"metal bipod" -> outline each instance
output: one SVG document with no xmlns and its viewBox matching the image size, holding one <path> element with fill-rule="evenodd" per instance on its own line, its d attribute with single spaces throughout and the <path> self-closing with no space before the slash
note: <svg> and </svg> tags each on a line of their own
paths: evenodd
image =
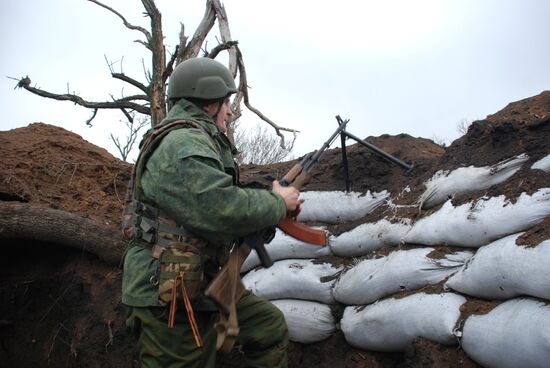
<svg viewBox="0 0 550 368">
<path fill-rule="evenodd" d="M 378 155 L 404 168 L 409 172 L 414 166 L 406 163 L 376 146 L 350 133 L 344 128 L 340 133 L 341 141 L 341 145 L 342 159 L 344 171 L 345 191 L 348 192 L 351 190 L 351 181 L 349 175 L 349 168 L 347 155 L 346 140 L 348 137 L 354 140 L 358 143 L 366 147 Z M 338 114 L 336 117 L 339 126 L 346 125 L 349 121 L 349 119 L 343 120 Z"/>
</svg>

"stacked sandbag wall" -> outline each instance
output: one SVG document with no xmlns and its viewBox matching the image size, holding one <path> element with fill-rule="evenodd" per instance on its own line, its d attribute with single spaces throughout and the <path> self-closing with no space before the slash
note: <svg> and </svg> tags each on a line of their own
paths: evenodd
<svg viewBox="0 0 550 368">
<path fill-rule="evenodd" d="M 269 299 L 283 311 L 289 327 L 291 340 L 302 343 L 313 343 L 328 338 L 339 328 L 351 346 L 368 351 L 403 352 L 417 336 L 445 345 L 459 345 L 469 357 L 484 367 L 548 367 L 550 361 L 550 239 L 532 245 L 520 240 L 523 233 L 550 216 L 550 188 L 541 188 L 531 193 L 521 193 L 515 199 L 502 196 L 482 197 L 460 204 L 453 204 L 452 197 L 502 183 L 514 175 L 529 158 L 525 155 L 520 155 L 487 167 L 472 167 L 437 173 L 425 184 L 426 189 L 415 204 L 420 209 L 433 209 L 419 218 L 386 217 L 360 225 L 345 233 L 329 236 L 329 243 L 325 248 L 303 243 L 278 231 L 274 241 L 266 247 L 276 261 L 272 268 L 261 268 L 256 255 L 252 254 L 242 268 L 244 285 L 258 295 Z M 300 219 L 320 226 L 359 220 L 381 206 L 394 206 L 389 193 L 304 192 L 305 199 Z M 486 301 L 492 305 L 484 314 L 467 313 L 470 301 Z M 341 319 L 331 314 L 331 306 L 338 304 L 345 308 Z"/>
</svg>

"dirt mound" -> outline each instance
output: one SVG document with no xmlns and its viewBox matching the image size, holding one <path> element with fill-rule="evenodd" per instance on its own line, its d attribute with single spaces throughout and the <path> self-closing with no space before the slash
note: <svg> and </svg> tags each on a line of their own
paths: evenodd
<svg viewBox="0 0 550 368">
<path fill-rule="evenodd" d="M 398 192 L 408 185 L 411 179 L 430 169 L 445 153 L 445 148 L 428 139 L 412 137 L 406 134 L 401 134 L 396 136 L 384 135 L 377 137 L 369 137 L 365 140 L 404 162 L 414 166 L 413 170 L 408 171 L 386 159 L 381 157 L 368 148 L 349 139 L 347 149 L 348 173 L 352 191 L 363 192 L 369 191 L 376 192 L 387 190 L 391 192 Z M 345 179 L 341 148 L 326 150 L 319 163 L 313 169 L 311 179 L 302 189 L 311 191 L 345 190 Z M 244 168 L 241 179 L 245 185 L 268 188 L 273 180 L 278 179 L 304 157 L 295 160 L 271 165 L 251 165 Z"/>
<path fill-rule="evenodd" d="M 486 120 L 490 122 L 499 122 L 512 120 L 525 125 L 529 125 L 533 123 L 537 124 L 540 121 L 550 118 L 550 91 L 543 91 L 541 94 L 508 104 L 505 108 L 494 114 L 486 116 Z"/>
<path fill-rule="evenodd" d="M 122 202 L 132 166 L 114 157 L 105 150 L 85 141 L 78 135 L 58 127 L 42 123 L 35 123 L 23 128 L 0 132 L 0 150 L 2 157 L 0 164 L 0 199 L 7 201 L 21 201 L 78 214 L 118 227 Z"/>
<path fill-rule="evenodd" d="M 135 341 L 124 325 L 125 312 L 120 303 L 121 270 L 100 261 L 92 254 L 51 244 L 8 238 L 0 264 L 0 359 L 2 365 L 22 367 L 137 367 Z M 351 189 L 359 192 L 387 190 L 394 197 L 404 192 L 396 201 L 405 204 L 413 203 L 424 189 L 423 183 L 438 170 L 473 165 L 480 166 L 489 165 L 521 153 L 527 153 L 530 158 L 521 171 L 503 184 L 455 200 L 464 200 L 485 194 L 506 194 L 513 198 L 520 192 L 550 186 L 550 175 L 529 168 L 533 162 L 550 153 L 549 91 L 537 96 L 511 104 L 500 112 L 472 124 L 467 133 L 445 149 L 429 140 L 406 135 L 370 137 L 366 140 L 415 167 L 408 171 L 376 155 L 366 147 L 350 142 L 347 149 Z M 85 141 L 77 135 L 47 124 L 37 123 L 27 127 L 0 133 L 0 204 L 17 201 L 78 214 L 114 228 L 118 227 L 122 201 L 132 166 L 111 156 L 108 152 Z M 292 344 L 289 353 L 290 367 L 477 367 L 460 349 L 418 339 L 404 354 L 389 354 L 368 352 L 352 348 L 345 341 L 340 332 L 325 341 L 310 345 Z M 313 172 L 311 180 L 303 190 L 343 190 L 345 183 L 340 149 L 328 150 Z M 241 180 L 248 186 L 265 187 L 288 171 L 298 160 L 271 165 L 243 167 Z M 220 356 L 218 367 L 237 367 L 242 362 L 239 352 L 234 352 L 230 357 Z M 540 238 L 550 238 L 548 229 L 542 225 L 531 232 Z M 337 232 L 352 224 L 347 224 L 330 230 Z M 374 213 L 379 219 L 384 213 Z"/>
</svg>

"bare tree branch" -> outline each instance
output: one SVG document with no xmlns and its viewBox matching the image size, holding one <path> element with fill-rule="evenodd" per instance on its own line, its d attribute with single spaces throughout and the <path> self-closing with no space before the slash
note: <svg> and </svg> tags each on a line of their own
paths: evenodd
<svg viewBox="0 0 550 368">
<path fill-rule="evenodd" d="M 111 132 L 110 137 L 117 148 L 121 156 L 122 160 L 127 161 L 128 155 L 132 150 L 135 144 L 140 131 L 149 124 L 148 119 L 140 118 L 136 124 L 135 120 L 134 120 L 132 115 L 127 112 L 124 113 L 129 117 L 127 122 L 124 123 L 128 129 L 128 134 L 125 138 L 125 142 L 123 144 L 120 140 L 119 137 L 115 137 Z"/>
<path fill-rule="evenodd" d="M 136 87 L 141 90 L 145 93 L 147 94 L 148 93 L 148 89 L 146 86 L 130 77 L 129 77 L 122 73 L 114 73 L 112 72 L 111 74 L 113 78 L 121 80 L 126 82 Z"/>
<path fill-rule="evenodd" d="M 208 43 L 207 39 L 204 43 L 204 46 L 202 47 L 201 48 L 203 54 L 202 57 L 207 57 L 208 53 L 207 48 L 208 50 Z"/>
<path fill-rule="evenodd" d="M 114 62 L 110 62 L 107 57 L 108 56 L 104 54 L 104 57 L 108 67 L 111 73 L 114 73 L 114 67 L 113 69 Z"/>
<path fill-rule="evenodd" d="M 42 90 L 38 88 L 30 86 L 31 81 L 28 76 L 19 81 L 17 87 L 23 88 L 32 93 L 43 97 L 63 101 L 71 101 L 81 106 L 92 109 L 117 109 L 124 108 L 137 111 L 137 112 L 148 115 L 150 114 L 150 110 L 148 107 L 129 101 L 123 101 L 118 99 L 112 102 L 94 102 L 88 101 L 74 94 L 57 94 Z"/>
<path fill-rule="evenodd" d="M 146 65 L 145 67 L 145 62 L 143 58 L 142 61 L 142 66 L 145 78 L 150 85 L 152 79 L 151 75 L 151 71 L 147 69 Z"/>
<path fill-rule="evenodd" d="M 133 116 L 125 109 L 123 108 L 121 108 L 121 110 L 128 120 L 129 123 L 132 124 L 133 124 L 134 120 Z"/>
<path fill-rule="evenodd" d="M 149 102 L 149 96 L 145 95 L 131 95 L 133 96 L 121 97 L 115 100 L 120 101 L 127 101 L 142 100 L 148 102 Z"/>
<path fill-rule="evenodd" d="M 215 10 L 212 4 L 212 0 L 207 0 L 206 9 L 205 13 L 201 22 L 197 28 L 191 40 L 187 45 L 184 50 L 179 61 L 181 61 L 196 57 L 199 53 L 201 49 L 201 46 L 212 28 L 215 22 L 216 14 Z"/>
<path fill-rule="evenodd" d="M 20 79 L 15 78 L 13 77 L 9 77 L 9 76 L 6 78 L 12 79 L 18 81 L 17 85 L 14 88 L 14 90 L 18 88 L 23 88 L 26 86 L 30 86 L 31 81 L 29 77 L 27 76 Z"/>
<path fill-rule="evenodd" d="M 166 68 L 163 75 L 163 81 L 166 82 L 168 78 L 171 74 L 173 70 L 174 66 L 174 64 L 176 61 L 179 50 L 179 45 L 177 45 L 174 52 L 171 56 L 171 57 L 166 66 Z"/>
<path fill-rule="evenodd" d="M 121 72 L 120 73 L 116 73 L 113 66 L 115 62 L 111 62 L 108 60 L 106 55 L 104 55 L 104 57 L 110 71 L 111 75 L 113 78 L 121 80 L 130 84 L 141 90 L 145 93 L 147 94 L 148 92 L 148 87 L 134 79 L 124 74 L 123 71 L 122 65 L 123 57 L 120 62 L 121 67 L 120 68 Z"/>
<path fill-rule="evenodd" d="M 105 5 L 100 2 L 96 0 L 87 0 L 89 1 L 96 4 L 97 5 L 104 8 L 118 16 L 123 22 L 126 27 L 132 30 L 136 30 L 142 33 L 146 36 L 147 40 L 149 44 L 151 40 L 151 34 L 145 29 L 139 26 L 136 26 L 129 23 L 121 14 L 110 7 Z M 150 47 L 148 45 L 143 43 L 143 40 L 139 42 L 142 43 L 148 48 Z"/>
<path fill-rule="evenodd" d="M 92 120 L 96 117 L 98 110 L 97 108 L 93 110 L 93 112 L 92 116 L 88 119 L 87 119 L 85 123 L 87 124 L 85 125 L 91 126 L 92 124 L 91 125 Z"/>
<path fill-rule="evenodd" d="M 144 46 L 148 49 L 150 50 L 150 46 L 149 43 L 142 40 L 134 40 L 134 42 L 138 43 Z"/>
<path fill-rule="evenodd" d="M 222 39 L 222 45 L 233 41 L 232 39 L 229 27 L 227 14 L 226 14 L 224 6 L 221 4 L 219 0 L 213 0 L 213 6 L 216 12 L 217 17 L 218 21 L 220 34 Z M 228 67 L 233 76 L 235 77 L 237 72 L 237 54 L 235 49 L 231 48 L 229 51 L 229 62 Z"/>
<path fill-rule="evenodd" d="M 206 54 L 205 57 L 210 57 L 208 58 L 214 59 L 218 56 L 221 51 L 228 50 L 232 49 L 232 48 L 238 44 L 238 41 L 227 41 L 229 42 L 222 43 L 215 47 Z"/>
<path fill-rule="evenodd" d="M 180 28 L 178 50 L 176 54 L 176 55 L 175 65 L 177 65 L 185 59 L 183 59 L 184 55 L 184 52 L 186 49 L 187 42 L 188 38 L 185 34 L 185 28 L 183 23 L 180 23 L 181 29 Z"/>
</svg>

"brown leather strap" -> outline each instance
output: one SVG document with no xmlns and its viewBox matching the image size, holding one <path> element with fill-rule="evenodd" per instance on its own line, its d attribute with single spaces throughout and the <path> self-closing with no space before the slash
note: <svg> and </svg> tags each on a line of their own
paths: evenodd
<svg viewBox="0 0 550 368">
<path fill-rule="evenodd" d="M 231 254 L 228 261 L 227 276 L 229 280 L 231 300 L 229 308 L 229 316 L 228 320 L 223 312 L 220 313 L 220 320 L 216 323 L 215 327 L 217 331 L 217 343 L 216 350 L 225 353 L 229 353 L 232 349 L 239 334 L 239 330 L 236 307 L 237 301 L 237 287 L 240 282 L 240 273 L 238 267 L 238 253 L 234 250 Z"/>
</svg>

